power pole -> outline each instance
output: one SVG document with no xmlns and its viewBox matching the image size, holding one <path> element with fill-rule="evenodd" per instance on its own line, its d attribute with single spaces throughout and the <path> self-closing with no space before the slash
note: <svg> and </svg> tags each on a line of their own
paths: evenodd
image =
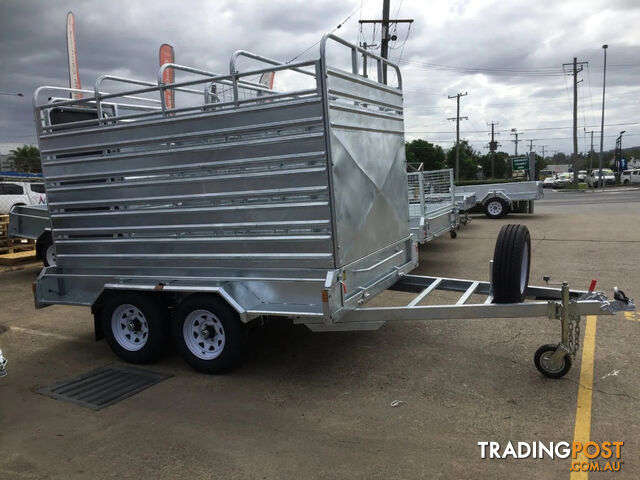
<svg viewBox="0 0 640 480">
<path fill-rule="evenodd" d="M 389 35 L 389 27 L 391 24 L 406 23 L 413 23 L 414 19 L 399 19 L 391 20 L 389 19 L 390 5 L 390 0 L 383 0 L 382 19 L 370 20 L 360 20 L 359 24 L 374 24 L 381 23 L 381 39 L 380 43 L 381 51 L 381 57 L 387 60 L 388 56 L 389 40 L 396 40 L 395 34 L 394 36 Z M 386 63 L 382 62 L 382 82 L 387 85 L 387 67 Z"/>
<path fill-rule="evenodd" d="M 538 147 L 541 147 L 542 151 L 542 159 L 544 162 L 545 158 L 545 147 L 549 146 L 547 145 L 538 145 Z"/>
<path fill-rule="evenodd" d="M 456 98 L 457 102 L 457 113 L 456 117 L 451 117 L 447 120 L 456 120 L 456 159 L 455 170 L 456 180 L 459 180 L 460 167 L 459 162 L 459 123 L 461 119 L 468 120 L 468 117 L 460 117 L 460 96 L 466 96 L 467 92 L 463 93 L 458 93 L 453 96 L 448 96 L 449 100 L 450 99 Z"/>
<path fill-rule="evenodd" d="M 592 168 L 592 160 L 594 151 L 593 144 L 593 136 L 594 132 L 593 130 L 591 131 L 585 131 L 585 133 L 590 133 L 591 139 L 591 144 L 589 152 L 589 170 L 593 169 Z"/>
<path fill-rule="evenodd" d="M 515 136 L 515 140 L 510 140 L 515 143 L 515 151 L 514 156 L 517 156 L 518 154 L 518 142 L 520 141 L 518 138 L 520 134 L 521 133 L 518 133 L 516 128 L 512 128 L 511 131 L 512 133 L 510 134 Z"/>
<path fill-rule="evenodd" d="M 531 180 L 535 180 L 535 159 L 533 151 L 533 147 L 536 145 L 533 145 L 533 141 L 535 141 L 538 139 L 530 139 L 529 141 L 528 139 L 529 145 L 529 167 L 530 167 L 528 171 L 530 181 Z"/>
<path fill-rule="evenodd" d="M 489 147 L 491 159 L 491 178 L 495 178 L 495 151 L 497 150 L 498 144 L 494 137 L 500 133 L 494 133 L 494 126 L 498 124 L 498 122 L 491 122 L 486 124 L 491 126 L 491 140 L 489 144 Z"/>
<path fill-rule="evenodd" d="M 385 59 L 389 58 L 388 57 L 389 31 L 389 20 L 390 0 L 383 0 L 382 22 L 381 35 L 381 57 Z M 387 65 L 383 62 L 382 68 L 383 84 L 387 85 Z"/>
<path fill-rule="evenodd" d="M 573 169 L 574 173 L 573 178 L 573 182 L 574 188 L 578 189 L 578 150 L 577 127 L 577 87 L 578 83 L 577 74 L 583 70 L 583 65 L 588 64 L 588 62 L 577 62 L 577 57 L 574 57 L 572 63 L 563 64 L 563 69 L 567 66 L 572 66 L 572 70 L 568 74 L 573 76 L 573 89 L 574 93 L 573 110 Z"/>
</svg>

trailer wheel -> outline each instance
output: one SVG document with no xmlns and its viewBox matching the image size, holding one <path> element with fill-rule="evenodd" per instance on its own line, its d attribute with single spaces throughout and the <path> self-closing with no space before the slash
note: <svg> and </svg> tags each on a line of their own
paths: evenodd
<svg viewBox="0 0 640 480">
<path fill-rule="evenodd" d="M 56 265 L 56 254 L 55 249 L 52 238 L 50 232 L 45 232 L 38 239 L 36 244 L 36 248 L 37 258 L 41 259 L 45 267 L 54 266 Z"/>
<path fill-rule="evenodd" d="M 506 201 L 498 197 L 494 197 L 485 203 L 484 208 L 485 213 L 488 218 L 495 219 L 501 218 L 507 214 L 509 210 L 509 206 Z"/>
<path fill-rule="evenodd" d="M 102 328 L 107 341 L 114 353 L 124 360 L 131 363 L 149 363 L 158 359 L 165 350 L 168 342 L 168 331 L 167 314 L 163 307 L 154 301 L 151 297 L 135 293 L 117 293 L 107 299 L 101 310 Z"/>
<path fill-rule="evenodd" d="M 509 224 L 502 227 L 497 238 L 494 252 L 492 272 L 492 287 L 494 299 L 494 303 L 518 303 L 524 301 L 529 279 L 531 244 L 530 235 L 526 225 Z"/>
<path fill-rule="evenodd" d="M 204 373 L 217 374 L 225 373 L 234 367 L 241 359 L 246 339 L 246 330 L 233 309 L 217 296 L 197 294 L 189 297 L 175 308 L 173 323 L 173 337 L 178 349 L 187 363 L 196 370 Z"/>
<path fill-rule="evenodd" d="M 56 254 L 55 247 L 52 241 L 48 241 L 50 242 L 45 246 L 43 253 L 43 264 L 47 267 L 56 265 Z"/>
<path fill-rule="evenodd" d="M 567 373 L 568 373 L 572 366 L 572 361 L 570 355 L 564 355 L 558 365 L 554 365 L 551 359 L 558 347 L 552 344 L 541 345 L 535 353 L 534 358 L 534 363 L 537 369 L 546 377 L 556 379 L 563 377 Z"/>
<path fill-rule="evenodd" d="M 450 237 L 453 239 L 457 238 L 457 233 L 454 229 L 450 230 Z"/>
</svg>

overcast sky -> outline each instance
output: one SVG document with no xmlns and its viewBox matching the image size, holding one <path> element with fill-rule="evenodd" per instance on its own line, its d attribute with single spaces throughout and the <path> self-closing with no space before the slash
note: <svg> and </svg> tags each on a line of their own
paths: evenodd
<svg viewBox="0 0 640 480">
<path fill-rule="evenodd" d="M 574 56 L 587 64 L 579 74 L 578 107 L 579 151 L 589 151 L 591 136 L 583 132 L 594 130 L 594 145 L 598 151 L 602 100 L 603 44 L 608 43 L 604 149 L 613 149 L 618 132 L 625 130 L 623 146 L 640 145 L 640 0 L 547 0 L 529 1 L 453 0 L 443 1 L 391 0 L 391 18 L 416 19 L 409 30 L 406 24 L 398 24 L 389 54 L 402 68 L 405 96 L 406 139 L 423 138 L 449 148 L 455 140 L 455 123 L 446 119 L 456 115 L 455 102 L 447 96 L 468 92 L 461 100 L 461 135 L 482 152 L 488 140 L 488 122 L 496 122 L 503 151 L 514 153 L 512 127 L 521 131 L 519 152 L 528 151 L 531 139 L 537 152 L 572 151 L 572 77 L 563 74 L 562 64 L 572 62 Z M 68 1 L 2 0 L 0 4 L 0 60 L 0 93 L 24 93 L 24 98 L 0 94 L 0 154 L 18 145 L 36 143 L 30 96 L 38 85 L 68 86 L 65 28 L 66 14 L 70 9 L 76 16 L 78 56 L 82 85 L 91 88 L 98 74 L 111 73 L 155 81 L 160 43 L 167 42 L 175 47 L 177 63 L 227 73 L 230 54 L 237 49 L 248 50 L 286 62 L 316 43 L 326 33 L 345 23 L 335 32 L 347 40 L 379 44 L 379 29 L 366 24 L 361 31 L 357 20 L 380 18 L 382 0 L 232 0 L 191 1 L 151 0 Z M 319 56 L 317 44 L 300 58 L 309 59 Z"/>
</svg>

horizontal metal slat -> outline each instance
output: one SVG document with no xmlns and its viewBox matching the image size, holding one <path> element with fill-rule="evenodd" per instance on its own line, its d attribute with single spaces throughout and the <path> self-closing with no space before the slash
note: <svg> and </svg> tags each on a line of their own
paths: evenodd
<svg viewBox="0 0 640 480">
<path fill-rule="evenodd" d="M 177 208 L 114 210 L 95 212 L 86 211 L 69 213 L 51 213 L 51 219 L 57 229 L 69 227 L 88 228 L 110 225 L 116 220 L 121 227 L 136 226 L 170 225 L 191 224 L 202 222 L 254 222 L 258 219 L 265 222 L 272 222 L 281 221 L 286 222 L 327 220 L 330 214 L 328 201 L 324 201 L 237 205 L 233 206 L 194 208 Z"/>
<path fill-rule="evenodd" d="M 181 117 L 170 117 L 153 121 L 115 125 L 106 125 L 96 128 L 68 131 L 52 134 L 44 134 L 39 137 L 41 148 L 41 155 L 49 155 L 59 153 L 69 154 L 70 153 L 112 148 L 115 142 L 119 147 L 159 143 L 179 142 L 186 140 L 240 132 L 244 128 L 249 130 L 263 128 L 266 123 L 274 128 L 279 124 L 285 125 L 295 121 L 311 123 L 318 122 L 322 117 L 322 107 L 319 98 L 300 104 L 296 102 L 275 105 L 271 107 L 260 106 L 252 109 L 217 112 Z M 264 121 L 270 117 L 264 110 L 270 109 L 277 111 L 277 121 Z M 217 124 L 217 128 L 211 127 Z"/>
<path fill-rule="evenodd" d="M 82 188 L 69 188 L 61 187 L 47 192 L 48 200 L 51 205 L 68 202 L 74 202 L 79 205 L 91 205 L 99 201 L 112 203 L 117 205 L 124 201 L 141 200 L 153 198 L 163 198 L 170 200 L 202 198 L 203 195 L 221 196 L 260 196 L 264 190 L 271 190 L 277 193 L 292 184 L 299 188 L 315 187 L 325 189 L 327 185 L 326 169 L 323 167 L 302 169 L 293 171 L 269 172 L 237 176 L 201 177 L 157 181 L 123 182 L 82 186 Z M 171 191 L 171 195 L 158 195 L 167 192 Z"/>
<path fill-rule="evenodd" d="M 86 157 L 63 170 L 49 165 L 48 172 L 59 171 L 64 172 L 57 175 L 49 174 L 46 179 L 47 183 L 62 181 L 72 181 L 141 175 L 168 174 L 210 168 L 254 167 L 275 162 L 289 163 L 302 161 L 325 160 L 326 153 L 324 150 L 245 158 L 219 159 L 211 153 L 219 146 L 204 146 L 200 147 L 178 148 L 159 151 L 142 152 L 118 155 L 111 155 L 107 157 Z M 111 168 L 105 170 L 106 165 Z"/>
<path fill-rule="evenodd" d="M 142 226 L 138 225 L 134 226 L 123 226 L 119 221 L 118 226 L 88 227 L 83 226 L 72 228 L 66 228 L 56 227 L 56 234 L 61 235 L 84 235 L 118 233 L 122 234 L 131 233 L 147 233 L 160 232 L 168 230 L 182 231 L 219 230 L 246 229 L 264 229 L 278 227 L 302 227 L 317 228 L 330 225 L 330 219 L 322 220 L 283 221 L 275 222 L 256 222 L 218 223 L 210 224 L 206 223 L 178 224 L 173 225 L 165 223 L 161 224 Z"/>
<path fill-rule="evenodd" d="M 77 200 L 58 202 L 48 198 L 48 203 L 50 210 L 55 209 L 71 209 L 88 208 L 117 205 L 120 206 L 145 204 L 146 205 L 155 204 L 159 207 L 165 207 L 168 202 L 191 202 L 221 200 L 234 198 L 237 199 L 266 196 L 277 195 L 283 197 L 294 195 L 308 195 L 321 194 L 327 191 L 328 187 L 323 185 L 307 187 L 240 191 L 235 191 L 219 193 L 195 194 L 164 196 L 152 196 L 133 198 L 125 198 L 101 200 L 96 201 L 92 200 Z M 256 207 L 260 204 L 255 202 Z"/>
</svg>

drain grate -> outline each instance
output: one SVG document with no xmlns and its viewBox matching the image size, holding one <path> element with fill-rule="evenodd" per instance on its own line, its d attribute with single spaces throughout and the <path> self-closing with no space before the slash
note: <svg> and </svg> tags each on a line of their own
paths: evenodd
<svg viewBox="0 0 640 480">
<path fill-rule="evenodd" d="M 38 389 L 38 393 L 60 400 L 66 401 L 95 410 L 99 410 L 131 396 L 172 376 L 167 374 L 149 371 L 121 365 L 109 365 L 71 379 L 58 382 L 51 386 Z"/>
</svg>

